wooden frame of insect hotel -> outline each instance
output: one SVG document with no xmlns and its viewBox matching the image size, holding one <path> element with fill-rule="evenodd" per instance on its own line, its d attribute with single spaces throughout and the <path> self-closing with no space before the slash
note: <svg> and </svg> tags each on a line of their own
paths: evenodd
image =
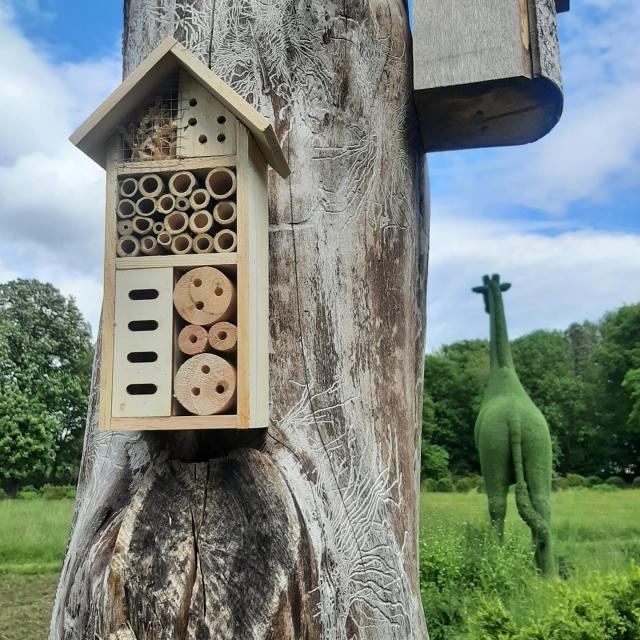
<svg viewBox="0 0 640 640">
<path fill-rule="evenodd" d="M 100 400 L 100 429 L 116 430 L 254 428 L 268 425 L 268 164 L 285 178 L 290 172 L 271 124 L 175 40 L 167 37 L 71 137 L 71 141 L 105 169 L 107 183 Z"/>
</svg>

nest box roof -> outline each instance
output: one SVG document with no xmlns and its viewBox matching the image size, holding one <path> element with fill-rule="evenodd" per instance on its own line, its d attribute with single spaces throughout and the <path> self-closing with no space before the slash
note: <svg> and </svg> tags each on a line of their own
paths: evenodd
<svg viewBox="0 0 640 640">
<path fill-rule="evenodd" d="M 271 123 L 204 64 L 173 38 L 167 37 L 149 55 L 70 137 L 71 142 L 104 168 L 106 164 L 106 150 L 108 140 L 120 124 L 125 121 L 164 80 L 179 69 L 184 69 L 190 74 L 250 130 L 261 150 L 265 159 L 281 176 L 286 178 L 291 172 Z"/>
</svg>

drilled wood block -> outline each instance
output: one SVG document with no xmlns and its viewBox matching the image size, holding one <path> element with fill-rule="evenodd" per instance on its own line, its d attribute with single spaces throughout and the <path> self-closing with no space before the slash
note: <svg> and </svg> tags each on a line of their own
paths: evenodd
<svg viewBox="0 0 640 640">
<path fill-rule="evenodd" d="M 173 307 L 172 300 L 173 270 L 168 268 L 117 270 L 115 292 L 115 323 L 112 410 L 113 417 L 136 417 L 167 416 L 171 414 L 172 364 L 172 339 Z"/>
</svg>

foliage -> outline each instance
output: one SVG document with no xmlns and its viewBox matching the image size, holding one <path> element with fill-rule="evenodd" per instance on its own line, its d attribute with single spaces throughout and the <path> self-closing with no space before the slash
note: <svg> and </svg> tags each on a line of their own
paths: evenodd
<svg viewBox="0 0 640 640">
<path fill-rule="evenodd" d="M 586 486 L 589 487 L 593 487 L 597 485 L 603 484 L 603 479 L 597 476 L 590 476 L 586 478 Z"/>
<path fill-rule="evenodd" d="M 548 421 L 554 447 L 554 469 L 564 476 L 571 473 L 592 477 L 614 475 L 640 476 L 640 304 L 624 306 L 605 315 L 599 323 L 574 323 L 565 331 L 537 331 L 512 341 L 513 358 L 522 384 Z M 443 347 L 425 358 L 425 385 L 423 427 L 423 477 L 444 477 L 445 453 L 449 455 L 447 472 L 460 477 L 480 470 L 473 434 L 474 426 L 488 372 L 488 342 L 481 340 L 455 342 Z"/>
<path fill-rule="evenodd" d="M 6 500 L 8 497 L 7 493 L 0 487 L 0 501 L 2 500 Z"/>
<path fill-rule="evenodd" d="M 445 493 L 454 492 L 454 486 L 453 482 L 450 478 L 446 477 L 439 479 L 436 483 L 435 490 L 438 492 Z"/>
<path fill-rule="evenodd" d="M 625 483 L 624 479 L 616 476 L 611 476 L 606 480 L 606 484 L 609 485 L 622 489 L 626 487 L 626 483 Z"/>
<path fill-rule="evenodd" d="M 16 495 L 17 499 L 24 500 L 34 500 L 40 498 L 41 496 L 39 491 L 31 485 L 27 485 L 19 490 Z"/>
<path fill-rule="evenodd" d="M 481 476 L 477 475 L 460 478 L 456 481 L 455 486 L 455 491 L 461 493 L 465 493 L 477 488 L 480 486 Z"/>
<path fill-rule="evenodd" d="M 634 489 L 640 489 L 640 476 L 639 476 L 633 479 L 632 486 Z"/>
<path fill-rule="evenodd" d="M 586 486 L 586 478 L 578 474 L 568 473 L 566 477 L 567 484 L 569 488 L 582 487 Z"/>
<path fill-rule="evenodd" d="M 561 566 L 565 567 L 565 579 L 544 579 L 534 570 L 528 532 L 519 519 L 510 495 L 504 547 L 497 544 L 488 524 L 485 499 L 474 492 L 466 494 L 434 494 L 422 503 L 423 535 L 421 545 L 421 593 L 432 640 L 611 640 L 637 640 L 640 636 L 640 574 L 633 560 L 640 561 L 640 502 L 634 491 L 605 495 L 582 488 L 552 495 L 553 535 Z"/>
<path fill-rule="evenodd" d="M 0 482 L 11 491 L 23 482 L 68 481 L 75 480 L 82 444 L 81 440 L 90 385 L 91 364 L 93 353 L 89 326 L 82 317 L 73 299 L 65 297 L 51 285 L 32 280 L 16 280 L 0 285 L 0 393 L 3 399 L 0 408 Z"/>
<path fill-rule="evenodd" d="M 60 500 L 70 498 L 75 498 L 75 487 L 68 485 L 54 485 L 47 483 L 42 487 L 41 492 L 43 498 L 47 500 Z"/>
<path fill-rule="evenodd" d="M 608 492 L 621 490 L 618 485 L 609 483 L 601 483 L 603 484 L 593 485 L 592 490 L 603 492 Z"/>
<path fill-rule="evenodd" d="M 10 495 L 14 495 L 20 485 L 27 483 L 40 484 L 49 476 L 54 453 L 53 436 L 55 418 L 48 414 L 41 404 L 12 388 L 6 388 L 0 399 L 0 483 L 6 487 Z"/>
</svg>

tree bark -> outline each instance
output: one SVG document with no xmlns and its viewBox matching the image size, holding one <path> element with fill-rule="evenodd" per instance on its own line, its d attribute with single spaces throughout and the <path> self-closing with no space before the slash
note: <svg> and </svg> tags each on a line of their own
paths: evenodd
<svg viewBox="0 0 640 640">
<path fill-rule="evenodd" d="M 272 0 L 128 0 L 125 4 L 124 71 L 128 75 L 164 36 L 172 34 L 274 122 L 293 172 L 287 181 L 270 175 L 270 246 L 271 418 L 269 430 L 249 433 L 102 433 L 97 431 L 99 365 L 95 369 L 79 488 L 71 536 L 53 612 L 50 639 L 210 638 L 225 639 L 421 640 L 427 637 L 420 599 L 418 564 L 418 497 L 428 219 L 425 176 L 412 100 L 411 43 L 406 4 L 401 0 Z"/>
</svg>

